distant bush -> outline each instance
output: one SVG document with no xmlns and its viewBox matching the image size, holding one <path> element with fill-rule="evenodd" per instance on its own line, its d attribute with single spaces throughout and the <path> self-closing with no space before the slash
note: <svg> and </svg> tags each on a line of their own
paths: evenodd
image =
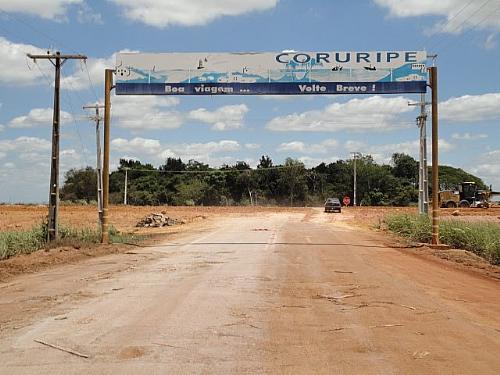
<svg viewBox="0 0 500 375">
<path fill-rule="evenodd" d="M 500 264 L 500 225 L 496 223 L 482 222 L 472 222 L 453 220 L 442 220 L 440 224 L 440 242 L 449 245 L 454 248 L 464 249 L 472 252 L 482 257 L 493 264 Z M 429 243 L 431 239 L 432 227 L 430 218 L 422 215 L 402 214 L 397 214 L 386 217 L 385 222 L 390 230 L 413 241 Z"/>
</svg>

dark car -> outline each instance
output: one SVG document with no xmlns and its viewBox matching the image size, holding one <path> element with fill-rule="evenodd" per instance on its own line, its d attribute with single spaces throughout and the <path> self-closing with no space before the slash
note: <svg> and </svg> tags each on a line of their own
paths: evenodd
<svg viewBox="0 0 500 375">
<path fill-rule="evenodd" d="M 325 212 L 334 212 L 339 211 L 337 212 L 341 213 L 341 204 L 338 198 L 328 198 L 325 202 L 324 206 Z"/>
</svg>

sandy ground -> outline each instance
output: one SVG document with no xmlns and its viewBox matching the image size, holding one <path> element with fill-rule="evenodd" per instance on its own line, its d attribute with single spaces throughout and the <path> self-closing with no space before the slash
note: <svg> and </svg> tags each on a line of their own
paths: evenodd
<svg viewBox="0 0 500 375">
<path fill-rule="evenodd" d="M 35 274 L 19 276 L 0 286 L 0 374 L 117 374 L 192 374 L 231 373 L 254 374 L 358 374 L 444 374 L 496 374 L 500 372 L 500 281 L 459 269 L 434 257 L 414 256 L 406 249 L 388 248 L 385 236 L 356 228 L 349 223 L 348 215 L 324 215 L 319 209 L 302 212 L 265 212 L 230 215 L 213 221 L 196 231 L 173 234 L 167 242 L 118 254 L 89 259 L 79 263 L 55 267 Z M 35 340 L 59 347 L 50 347 Z"/>
<path fill-rule="evenodd" d="M 144 236 L 148 239 L 141 242 L 151 245 L 168 239 L 178 234 L 199 229 L 225 218 L 235 218 L 247 216 L 265 215 L 273 213 L 300 213 L 309 216 L 322 212 L 322 208 L 252 207 L 179 207 L 157 206 L 127 206 L 119 205 L 110 207 L 111 224 L 120 231 Z M 127 252 L 131 247 L 118 244 L 107 246 L 97 246 L 82 244 L 76 247 L 60 246 L 52 249 L 14 257 L 0 262 L 0 283 L 5 282 L 19 274 L 38 272 L 56 265 L 73 263 L 93 257 Z M 380 225 L 386 215 L 397 213 L 416 213 L 416 207 L 344 207 L 341 215 L 332 214 L 315 216 L 317 220 L 352 227 L 373 230 Z M 38 205 L 0 205 L 0 231 L 26 230 L 42 222 L 47 212 L 46 206 Z M 411 254 L 422 256 L 434 256 L 459 264 L 463 269 L 500 279 L 500 267 L 493 267 L 482 259 L 470 253 L 455 249 L 447 250 L 435 250 L 426 248 L 412 249 Z M 60 217 L 61 224 L 81 228 L 96 226 L 96 212 L 93 206 L 61 206 Z M 500 210 L 496 208 L 489 209 L 458 209 L 460 216 L 451 216 L 458 210 L 446 209 L 439 210 L 444 221 L 451 218 L 458 220 L 500 222 Z M 179 219 L 186 224 L 160 228 L 137 228 L 135 224 L 145 216 L 155 212 L 163 212 L 174 218 Z M 387 234 L 387 242 L 392 245 L 400 240 Z"/>
<path fill-rule="evenodd" d="M 189 221 L 201 217 L 206 217 L 234 215 L 250 215 L 258 213 L 281 212 L 303 212 L 309 208 L 265 207 L 187 207 L 165 206 L 129 206 L 118 205 L 110 207 L 110 223 L 119 230 L 129 232 L 152 232 L 149 229 L 145 231 L 135 227 L 136 223 L 145 216 L 155 212 L 165 212 L 172 217 Z M 0 205 L 0 231 L 29 229 L 34 225 L 40 224 L 47 217 L 47 207 L 43 205 Z M 388 214 L 402 212 L 416 213 L 417 209 L 413 207 L 343 207 L 343 213 L 352 218 L 353 223 L 369 226 L 376 224 Z M 60 206 L 60 224 L 78 227 L 92 227 L 97 225 L 97 214 L 95 206 L 64 206 Z M 444 217 L 451 217 L 453 212 L 458 211 L 460 215 L 458 218 L 469 220 L 484 220 L 500 222 L 500 206 L 488 209 L 440 209 L 440 214 Z"/>
<path fill-rule="evenodd" d="M 236 214 L 241 215 L 271 212 L 301 212 L 304 208 L 268 207 L 204 207 L 200 206 L 194 207 L 164 206 L 133 206 L 111 205 L 109 209 L 110 219 L 110 224 L 119 230 L 132 233 L 161 233 L 162 230 L 141 229 L 134 227 L 142 218 L 152 213 L 164 212 L 171 217 L 188 221 L 202 217 L 224 216 Z M 42 223 L 47 216 L 47 206 L 41 205 L 0 205 L 0 231 L 29 229 L 35 225 Z M 88 205 L 84 206 L 80 205 L 69 206 L 61 205 L 60 210 L 60 224 L 75 227 L 93 227 L 98 225 L 96 207 Z"/>
</svg>

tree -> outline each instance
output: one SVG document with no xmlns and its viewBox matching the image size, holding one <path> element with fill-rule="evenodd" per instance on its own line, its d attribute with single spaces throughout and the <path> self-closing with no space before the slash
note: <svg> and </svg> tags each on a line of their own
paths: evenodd
<svg viewBox="0 0 500 375">
<path fill-rule="evenodd" d="M 287 189 L 288 194 L 290 202 L 290 206 L 293 206 L 295 198 L 300 198 L 304 199 L 305 193 L 307 189 L 306 181 L 305 176 L 305 168 L 303 163 L 297 160 L 291 158 L 287 158 L 284 165 L 285 168 L 281 171 L 281 176 L 280 180 Z"/>
<path fill-rule="evenodd" d="M 439 166 L 439 173 L 440 189 L 444 190 L 449 189 L 453 189 L 457 188 L 460 183 L 465 182 L 475 182 L 478 186 L 479 189 L 486 189 L 487 187 L 482 179 L 470 174 L 459 168 L 455 168 L 450 166 Z M 430 177 L 429 179 L 430 183 L 432 180 Z M 431 171 L 429 169 L 429 174 Z"/>
<path fill-rule="evenodd" d="M 327 197 L 353 196 L 353 160 L 340 160 L 328 164 L 322 163 L 312 168 L 305 168 L 304 164 L 298 160 L 288 158 L 283 165 L 276 165 L 269 156 L 263 155 L 260 159 L 257 168 L 253 169 L 246 162 L 240 161 L 232 165 L 225 165 L 219 168 L 211 168 L 206 164 L 192 159 L 186 164 L 179 158 L 168 158 L 157 169 L 151 164 L 131 159 L 121 159 L 117 170 L 110 174 L 110 203 L 123 203 L 125 168 L 128 172 L 128 203 L 138 205 L 158 205 L 162 204 L 177 205 L 191 204 L 208 205 L 251 204 L 255 196 L 259 196 L 259 204 L 285 204 L 292 205 L 324 202 Z M 404 154 L 393 154 L 392 165 L 378 164 L 369 154 L 357 159 L 357 199 L 364 205 L 406 205 L 416 202 L 418 198 L 418 192 L 415 186 L 418 165 L 412 157 Z M 96 199 L 96 176 L 93 167 L 69 170 L 65 176 L 65 182 L 61 190 L 61 198 L 65 200 L 84 200 L 88 201 Z M 473 181 L 477 183 L 479 188 L 485 188 L 484 181 L 458 168 L 440 165 L 440 188 L 455 188 L 460 182 Z M 184 171 L 187 173 L 170 173 L 176 171 Z"/>
<path fill-rule="evenodd" d="M 410 182 L 415 183 L 418 177 L 418 162 L 414 158 L 409 155 L 402 153 L 394 153 L 392 156 L 393 172 L 394 176 L 401 178 L 407 178 Z"/>
<path fill-rule="evenodd" d="M 207 188 L 207 183 L 198 178 L 194 178 L 187 183 L 180 184 L 178 187 L 178 191 L 175 196 L 174 201 L 175 205 L 196 205 L 201 204 L 204 194 L 204 192 Z"/>
<path fill-rule="evenodd" d="M 164 164 L 159 166 L 158 170 L 165 171 L 183 171 L 186 169 L 186 165 L 184 164 L 180 158 L 175 159 L 177 158 L 168 157 Z"/>
<path fill-rule="evenodd" d="M 84 200 L 88 201 L 97 199 L 97 179 L 96 170 L 90 167 L 79 169 L 70 169 L 65 175 L 65 181 L 60 193 L 61 200 L 75 201 L 76 200 Z"/>
</svg>

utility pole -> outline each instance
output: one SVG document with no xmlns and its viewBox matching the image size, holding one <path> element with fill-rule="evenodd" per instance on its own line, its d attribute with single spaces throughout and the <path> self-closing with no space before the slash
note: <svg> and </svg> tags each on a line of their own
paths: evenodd
<svg viewBox="0 0 500 375">
<path fill-rule="evenodd" d="M 101 148 L 100 125 L 100 121 L 103 119 L 100 115 L 100 109 L 104 108 L 104 105 L 96 104 L 92 106 L 83 106 L 83 109 L 95 109 L 95 116 L 90 116 L 89 118 L 95 121 L 96 125 L 96 165 L 97 187 L 97 200 L 98 216 L 99 224 L 101 227 L 102 223 L 103 210 L 102 201 L 102 167 Z"/>
<path fill-rule="evenodd" d="M 439 195 L 439 168 L 438 145 L 438 92 L 437 71 L 437 67 L 434 66 L 429 68 L 430 78 L 430 85 L 432 92 L 432 98 L 431 102 L 432 114 L 432 238 L 431 242 L 435 245 L 439 245 L 439 201 L 438 203 Z"/>
<path fill-rule="evenodd" d="M 111 108 L 111 91 L 113 87 L 113 78 L 114 70 L 110 69 L 105 69 L 105 92 L 104 135 L 104 144 L 103 167 L 103 213 L 101 231 L 101 243 L 109 244 L 109 218 L 108 214 L 109 196 L 109 167 L 110 145 L 110 130 Z"/>
<path fill-rule="evenodd" d="M 353 164 L 354 170 L 354 179 L 353 184 L 354 186 L 353 191 L 354 189 L 353 200 L 353 206 L 357 206 L 357 175 L 356 162 L 357 158 L 361 157 L 362 155 L 361 153 L 357 152 L 351 152 L 352 156 L 353 154 L 353 158 L 354 166 Z"/>
<path fill-rule="evenodd" d="M 26 54 L 36 63 L 36 59 L 42 59 L 49 60 L 55 68 L 54 95 L 53 115 L 52 138 L 51 167 L 49 193 L 48 226 L 48 241 L 50 242 L 58 239 L 58 222 L 59 200 L 59 159 L 60 137 L 60 73 L 62 65 L 68 60 L 72 59 L 85 60 L 88 58 L 83 55 L 62 55 L 59 51 L 55 53 L 47 52 L 47 55 L 40 55 Z"/>
<path fill-rule="evenodd" d="M 420 130 L 419 143 L 419 196 L 418 205 L 420 214 L 428 214 L 429 195 L 428 194 L 428 183 L 427 160 L 427 146 L 426 125 L 427 115 L 426 106 L 432 103 L 426 102 L 426 98 L 423 92 L 419 103 L 408 103 L 409 106 L 420 106 L 420 114 L 417 118 L 417 126 Z"/>
<path fill-rule="evenodd" d="M 127 199 L 128 181 L 128 172 L 129 168 L 126 167 L 124 168 L 125 172 L 124 189 L 124 205 L 127 205 Z"/>
</svg>

